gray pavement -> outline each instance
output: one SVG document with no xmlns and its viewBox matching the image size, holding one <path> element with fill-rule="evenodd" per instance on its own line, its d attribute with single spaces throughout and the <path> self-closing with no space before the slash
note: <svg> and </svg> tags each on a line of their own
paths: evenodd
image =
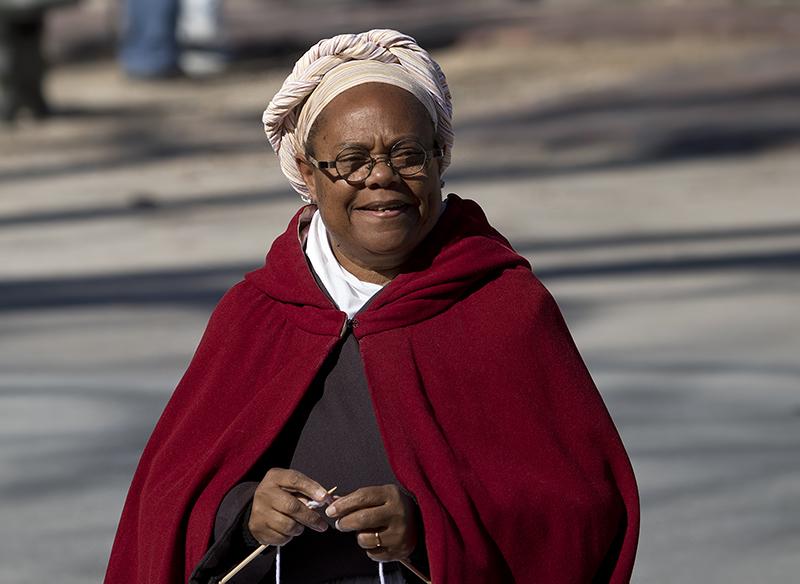
<svg viewBox="0 0 800 584">
<path fill-rule="evenodd" d="M 629 449 L 641 487 L 643 522 L 636 583 L 790 583 L 800 574 L 800 372 L 799 355 L 800 229 L 800 48 L 785 41 L 687 39 L 645 42 L 595 41 L 580 46 L 537 42 L 518 30 L 491 34 L 436 53 L 452 83 L 457 113 L 455 156 L 446 189 L 479 200 L 496 226 L 527 256 L 556 297 Z M 188 361 L 218 296 L 259 261 L 298 204 L 269 154 L 259 125 L 260 111 L 288 69 L 239 70 L 218 81 L 150 86 L 125 82 L 109 63 L 95 62 L 55 70 L 50 91 L 66 115 L 45 125 L 26 123 L 0 137 L 0 583 L 31 584 L 55 580 L 67 584 L 100 580 L 128 483 L 145 440 Z"/>
</svg>

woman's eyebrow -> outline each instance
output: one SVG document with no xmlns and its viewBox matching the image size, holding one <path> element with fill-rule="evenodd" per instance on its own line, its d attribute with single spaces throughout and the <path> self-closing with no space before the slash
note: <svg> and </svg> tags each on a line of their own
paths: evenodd
<svg viewBox="0 0 800 584">
<path fill-rule="evenodd" d="M 369 150 L 370 148 L 367 144 L 363 142 L 359 142 L 355 140 L 345 140 L 334 145 L 334 149 L 357 148 L 366 149 L 364 150 Z"/>
<path fill-rule="evenodd" d="M 370 150 L 371 146 L 367 143 L 356 140 L 351 140 L 347 139 L 334 145 L 334 149 L 342 149 L 350 147 L 359 148 Z M 410 140 L 421 142 L 420 137 L 414 133 L 409 133 L 397 136 L 396 136 L 389 142 L 390 148 L 399 143 Z"/>
</svg>

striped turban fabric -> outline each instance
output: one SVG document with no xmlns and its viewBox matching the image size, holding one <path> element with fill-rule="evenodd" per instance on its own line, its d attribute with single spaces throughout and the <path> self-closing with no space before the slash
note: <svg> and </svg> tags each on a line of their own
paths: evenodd
<svg viewBox="0 0 800 584">
<path fill-rule="evenodd" d="M 441 164 L 442 172 L 449 165 L 453 141 L 451 96 L 446 79 L 439 65 L 411 37 L 390 29 L 376 29 L 364 33 L 340 35 L 318 42 L 301 57 L 263 114 L 264 129 L 270 143 L 279 157 L 281 168 L 293 187 L 305 201 L 309 201 L 309 194 L 296 163 L 296 156 L 304 153 L 306 140 L 314 122 L 327 104 L 344 91 L 361 83 L 376 82 L 392 84 L 404 89 L 416 96 L 429 113 L 434 124 L 437 143 L 446 149 Z"/>
</svg>

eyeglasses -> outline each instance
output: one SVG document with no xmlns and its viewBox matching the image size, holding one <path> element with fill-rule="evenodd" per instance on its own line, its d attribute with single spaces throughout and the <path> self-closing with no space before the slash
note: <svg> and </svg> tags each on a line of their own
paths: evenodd
<svg viewBox="0 0 800 584">
<path fill-rule="evenodd" d="M 405 179 L 419 174 L 432 159 L 443 157 L 443 149 L 439 148 L 427 150 L 419 143 L 415 141 L 400 141 L 392 147 L 388 156 L 382 155 L 374 158 L 366 148 L 350 147 L 343 149 L 333 161 L 318 161 L 306 154 L 308 161 L 319 169 L 335 169 L 337 178 L 341 178 L 350 184 L 361 183 L 369 177 L 375 165 L 379 160 L 383 160 L 396 173 Z"/>
</svg>

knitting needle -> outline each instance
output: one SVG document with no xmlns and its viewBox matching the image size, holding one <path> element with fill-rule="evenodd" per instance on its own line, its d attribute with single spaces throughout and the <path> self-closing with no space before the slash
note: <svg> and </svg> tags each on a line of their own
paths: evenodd
<svg viewBox="0 0 800 584">
<path fill-rule="evenodd" d="M 399 560 L 402 564 L 422 581 L 426 584 L 432 584 L 432 581 L 430 580 L 416 568 L 407 560 Z"/>
<path fill-rule="evenodd" d="M 235 567 L 220 581 L 220 584 L 225 584 L 247 565 L 264 551 L 269 545 L 267 544 L 263 544 L 254 551 Z"/>
<path fill-rule="evenodd" d="M 269 547 L 269 544 L 263 544 L 255 550 L 229 572 L 225 576 L 220 582 L 219 584 L 225 584 L 231 580 L 235 575 L 261 554 L 265 549 Z M 326 498 L 330 496 L 339 486 L 334 486 L 326 492 Z M 314 502 L 312 501 L 308 503 Z"/>
</svg>

